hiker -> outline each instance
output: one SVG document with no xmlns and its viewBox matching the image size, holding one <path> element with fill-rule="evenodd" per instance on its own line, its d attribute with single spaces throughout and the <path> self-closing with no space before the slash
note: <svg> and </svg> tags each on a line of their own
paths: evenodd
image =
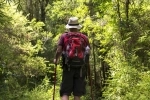
<svg viewBox="0 0 150 100">
<path fill-rule="evenodd" d="M 80 30 L 82 26 L 78 23 L 78 18 L 76 17 L 71 17 L 69 20 L 67 25 L 66 26 L 66 30 L 67 28 L 68 32 L 66 32 L 61 35 L 57 45 L 57 48 L 54 60 L 54 64 L 56 64 L 57 66 L 60 57 L 62 56 L 63 63 L 62 66 L 63 70 L 61 87 L 60 88 L 60 92 L 61 100 L 69 100 L 69 96 L 71 96 L 72 92 L 74 96 L 74 100 L 80 100 L 80 97 L 84 95 L 86 90 L 85 88 L 86 84 L 85 80 L 86 74 L 86 68 L 85 63 L 89 61 L 87 61 L 89 57 L 90 49 L 89 41 L 87 37 L 88 36 L 86 36 L 80 32 L 79 33 L 79 28 Z"/>
</svg>

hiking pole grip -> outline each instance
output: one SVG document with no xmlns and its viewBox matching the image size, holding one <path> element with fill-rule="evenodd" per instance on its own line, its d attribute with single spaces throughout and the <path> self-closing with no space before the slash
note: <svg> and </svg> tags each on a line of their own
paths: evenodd
<svg viewBox="0 0 150 100">
<path fill-rule="evenodd" d="M 56 79 L 56 69 L 57 71 L 56 67 L 57 69 L 57 64 L 55 64 L 54 68 L 55 66 L 54 71 L 54 85 L 53 96 L 53 100 L 55 100 L 55 91 Z"/>
</svg>

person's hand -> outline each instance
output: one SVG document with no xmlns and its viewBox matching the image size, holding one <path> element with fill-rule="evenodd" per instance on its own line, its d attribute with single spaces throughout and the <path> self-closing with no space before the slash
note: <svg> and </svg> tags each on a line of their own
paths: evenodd
<svg viewBox="0 0 150 100">
<path fill-rule="evenodd" d="M 53 61 L 56 66 L 58 62 L 58 61 L 59 60 L 55 59 Z"/>
</svg>

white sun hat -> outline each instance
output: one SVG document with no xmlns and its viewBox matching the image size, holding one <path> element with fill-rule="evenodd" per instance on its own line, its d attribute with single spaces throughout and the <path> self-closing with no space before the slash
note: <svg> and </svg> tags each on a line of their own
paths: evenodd
<svg viewBox="0 0 150 100">
<path fill-rule="evenodd" d="M 78 18 L 76 17 L 71 17 L 72 18 L 69 18 L 67 26 L 66 24 L 66 29 L 73 28 L 81 29 L 82 27 L 78 22 Z"/>
</svg>

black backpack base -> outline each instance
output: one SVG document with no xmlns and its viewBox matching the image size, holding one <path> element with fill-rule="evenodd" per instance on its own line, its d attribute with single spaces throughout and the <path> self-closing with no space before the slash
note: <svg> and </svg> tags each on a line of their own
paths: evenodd
<svg viewBox="0 0 150 100">
<path fill-rule="evenodd" d="M 69 66 L 71 68 L 80 68 L 85 65 L 85 63 L 84 59 L 80 59 L 76 57 L 75 57 L 71 59 L 69 58 L 68 60 L 66 57 L 65 62 L 65 64 Z"/>
</svg>

